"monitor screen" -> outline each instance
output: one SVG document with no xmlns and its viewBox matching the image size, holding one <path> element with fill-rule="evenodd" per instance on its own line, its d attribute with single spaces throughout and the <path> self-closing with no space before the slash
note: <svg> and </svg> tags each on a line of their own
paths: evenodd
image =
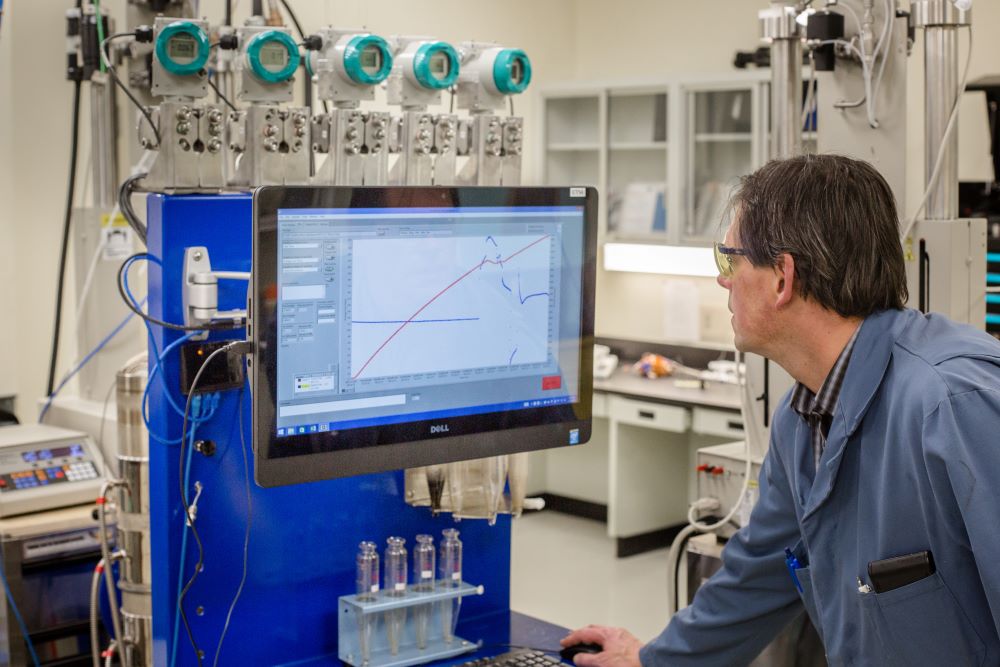
<svg viewBox="0 0 1000 667">
<path fill-rule="evenodd" d="M 585 188 L 275 188 L 261 188 L 255 196 L 254 293 L 258 307 L 250 312 L 254 341 L 254 432 L 258 483 L 269 486 L 585 442 L 589 437 L 590 421 L 596 195 Z"/>
</svg>

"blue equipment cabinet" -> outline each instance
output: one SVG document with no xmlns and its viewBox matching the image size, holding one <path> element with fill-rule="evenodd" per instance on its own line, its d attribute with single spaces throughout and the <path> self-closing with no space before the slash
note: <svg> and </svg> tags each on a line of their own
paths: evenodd
<svg viewBox="0 0 1000 667">
<path fill-rule="evenodd" d="M 253 481 L 249 388 L 223 392 L 213 418 L 197 427 L 196 438 L 215 441 L 218 450 L 211 457 L 193 453 L 188 498 L 193 500 L 195 480 L 204 487 L 198 502 L 196 526 L 204 547 L 204 567 L 184 600 L 188 619 L 206 665 L 308 665 L 337 664 L 337 630 L 338 596 L 355 593 L 355 554 L 362 539 L 376 541 L 382 554 L 388 535 L 404 536 L 410 553 L 417 533 L 433 534 L 437 546 L 443 528 L 458 527 L 464 546 L 464 580 L 485 586 L 485 595 L 466 598 L 457 634 L 498 648 L 510 641 L 510 518 L 503 515 L 492 528 L 483 521 L 454 522 L 448 514 L 433 519 L 428 511 L 406 505 L 402 471 L 267 489 L 257 487 Z M 148 201 L 148 248 L 163 264 L 149 263 L 149 314 L 170 322 L 182 322 L 182 274 L 184 249 L 191 246 L 207 246 L 214 270 L 249 271 L 251 260 L 252 197 L 244 195 L 150 195 Z M 186 542 L 183 579 L 190 577 L 197 559 L 197 546 L 189 533 L 186 540 L 179 485 L 180 473 L 179 447 L 151 440 L 149 461 L 153 634 L 156 665 L 196 665 L 196 657 L 183 626 L 176 630 L 176 656 L 170 660 L 175 631 L 182 542 Z M 152 431 L 168 440 L 181 437 L 181 419 L 166 403 L 161 381 L 151 382 L 149 416 Z M 244 451 L 248 460 L 252 513 L 247 582 L 233 613 L 220 656 L 216 652 L 230 604 L 241 580 L 244 538 L 248 511 Z M 247 284 L 224 279 L 219 285 L 219 309 L 245 308 Z M 166 358 L 162 369 L 175 400 L 180 401 L 178 356 L 175 351 Z M 159 351 L 182 334 L 153 326 L 154 336 Z M 212 339 L 243 338 L 243 329 L 211 334 Z M 514 624 L 523 626 L 526 620 L 515 616 Z M 241 448 L 240 428 L 248 449 Z"/>
</svg>

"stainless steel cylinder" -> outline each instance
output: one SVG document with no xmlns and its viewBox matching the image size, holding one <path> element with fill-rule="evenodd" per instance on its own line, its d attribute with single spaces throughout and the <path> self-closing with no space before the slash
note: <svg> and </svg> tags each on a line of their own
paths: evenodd
<svg viewBox="0 0 1000 667">
<path fill-rule="evenodd" d="M 95 73 L 90 82 L 91 165 L 92 169 L 94 206 L 99 209 L 110 210 L 116 202 L 118 184 L 115 92 L 113 82 L 109 79 L 107 74 Z"/>
<path fill-rule="evenodd" d="M 802 125 L 801 121 L 802 105 L 802 48 L 801 41 L 797 39 L 782 39 L 773 41 L 771 49 L 771 157 L 775 159 L 791 157 L 802 153 Z"/>
<path fill-rule="evenodd" d="M 121 612 L 125 637 L 122 653 L 125 665 L 132 667 L 152 666 L 151 621 L 151 579 L 149 509 L 148 435 L 142 422 L 142 397 L 147 379 L 147 356 L 143 356 L 120 370 L 117 375 L 118 435 L 118 455 L 119 476 L 122 481 L 117 497 L 118 516 L 117 527 L 119 548 L 123 555 L 119 587 L 122 593 Z"/>
<path fill-rule="evenodd" d="M 926 218 L 932 220 L 944 220 L 957 218 L 959 212 L 958 195 L 958 128 L 954 127 L 947 141 L 942 143 L 956 97 L 958 86 L 958 33 L 956 27 L 930 26 L 925 29 L 925 184 L 929 184 L 933 168 L 941 152 L 941 165 L 937 179 L 929 195 L 926 206 Z"/>
<path fill-rule="evenodd" d="M 802 54 L 801 31 L 796 21 L 794 2 L 772 1 L 770 8 L 758 12 L 762 40 L 771 45 L 771 65 L 770 116 L 771 120 L 770 157 L 774 159 L 794 156 L 802 153 Z"/>
</svg>

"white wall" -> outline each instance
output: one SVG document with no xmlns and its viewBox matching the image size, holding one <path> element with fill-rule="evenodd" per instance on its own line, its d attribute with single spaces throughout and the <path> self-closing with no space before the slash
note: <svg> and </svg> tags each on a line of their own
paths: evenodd
<svg viewBox="0 0 1000 667">
<path fill-rule="evenodd" d="M 682 2 L 678 0 L 627 0 L 611 3 L 600 0 L 578 0 L 576 22 L 577 53 L 576 76 L 580 79 L 638 78 L 680 74 L 730 72 L 735 50 L 754 50 L 758 45 L 757 11 L 768 4 L 765 0 L 717 0 L 697 2 Z M 596 335 L 637 340 L 662 341 L 665 312 L 662 297 L 664 283 L 671 279 L 663 276 L 609 272 L 599 269 Z M 725 291 L 710 278 L 689 278 L 698 285 L 702 339 L 726 343 L 732 340 Z"/>
<path fill-rule="evenodd" d="M 0 67 L 0 157 L 0 212 L 0 397 L 12 395 L 18 390 L 15 347 L 17 325 L 19 314 L 14 307 L 15 293 L 14 268 L 15 246 L 14 239 L 15 229 L 14 218 L 9 213 L 14 191 L 14 185 L 11 167 L 13 160 L 14 127 L 12 122 L 14 102 L 12 94 L 13 86 L 10 68 Z M 12 41 L 8 25 L 0 25 L 0 63 L 10 62 L 13 54 Z"/>
</svg>

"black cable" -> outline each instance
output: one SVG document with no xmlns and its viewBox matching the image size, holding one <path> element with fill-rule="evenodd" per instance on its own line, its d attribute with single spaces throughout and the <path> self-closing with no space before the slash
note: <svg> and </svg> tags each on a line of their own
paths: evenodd
<svg viewBox="0 0 1000 667">
<path fill-rule="evenodd" d="M 183 602 L 188 592 L 193 585 L 204 565 L 204 547 L 195 525 L 195 521 L 191 514 L 184 482 L 184 452 L 187 436 L 187 428 L 192 400 L 196 393 L 197 386 L 204 371 L 217 355 L 227 353 L 233 348 L 239 345 L 240 341 L 234 341 L 229 344 L 210 353 L 195 375 L 190 388 L 186 402 L 182 425 L 181 439 L 179 447 L 179 484 L 181 500 L 187 523 L 197 544 L 198 552 L 198 559 L 193 572 L 183 588 L 177 602 L 179 612 L 195 655 L 199 667 L 202 665 L 202 652 L 198 647 L 184 609 Z"/>
<path fill-rule="evenodd" d="M 225 3 L 224 26 L 232 26 L 232 11 L 233 5 L 232 0 L 226 0 Z"/>
<path fill-rule="evenodd" d="M 196 326 L 192 325 L 182 325 L 163 321 L 142 312 L 128 296 L 124 288 L 124 270 L 131 260 L 138 257 L 146 257 L 148 253 L 140 252 L 132 255 L 125 260 L 119 268 L 117 282 L 119 294 L 129 309 L 144 320 L 164 328 L 179 331 L 207 331 L 228 330 L 240 327 L 231 322 L 219 322 Z"/>
<path fill-rule="evenodd" d="M 684 549 L 689 540 L 694 536 L 695 532 L 689 532 L 684 538 L 680 546 L 676 560 L 673 575 L 674 583 L 673 588 L 674 592 L 673 609 L 678 611 L 680 608 L 680 599 L 679 586 L 677 584 L 680 572 L 680 565 L 682 560 L 680 554 Z"/>
<path fill-rule="evenodd" d="M 306 42 L 306 37 L 303 29 L 294 12 L 286 0 L 279 0 L 284 9 L 299 35 L 299 37 L 303 44 Z M 304 92 L 306 104 L 311 110 L 313 108 L 312 79 L 307 69 L 304 79 Z M 322 100 L 322 104 L 324 109 L 324 113 L 329 113 L 329 108 L 326 100 Z M 305 56 L 308 57 L 308 51 Z"/>
<path fill-rule="evenodd" d="M 130 32 L 116 33 L 106 38 L 100 46 L 101 50 L 105 57 L 107 71 L 113 80 L 142 114 L 149 124 L 154 134 L 158 148 L 161 143 L 161 138 L 157 128 L 148 109 L 140 103 L 138 99 L 134 96 L 127 86 L 122 83 L 117 74 L 116 70 L 111 61 L 110 53 L 109 49 L 111 41 L 117 38 L 129 36 L 135 37 L 136 32 Z"/>
<path fill-rule="evenodd" d="M 245 586 L 248 574 L 248 556 L 250 535 L 252 524 L 252 497 L 250 485 L 250 475 L 246 441 L 244 430 L 244 412 L 243 403 L 245 384 L 238 397 L 238 426 L 240 433 L 241 450 L 244 464 L 246 498 L 247 502 L 247 514 L 243 550 L 242 574 L 240 582 L 229 607 L 226 618 L 216 649 L 213 667 L 217 667 L 224 639 L 229 628 L 233 612 Z"/>
<path fill-rule="evenodd" d="M 508 98 L 509 104 L 509 110 L 510 116 L 514 117 L 514 105 L 513 96 L 509 94 Z"/>
<path fill-rule="evenodd" d="M 221 91 L 218 87 L 212 80 L 211 76 L 208 76 L 206 79 L 209 86 L 214 90 L 217 95 L 232 111 L 236 112 L 237 108 L 233 104 Z"/>
<path fill-rule="evenodd" d="M 140 220 L 135 212 L 131 202 L 132 189 L 135 184 L 147 175 L 146 173 L 141 173 L 130 176 L 124 180 L 119 188 L 118 195 L 119 208 L 129 225 L 139 238 L 143 245 L 147 245 L 147 229 L 145 223 Z"/>
<path fill-rule="evenodd" d="M 55 316 L 46 395 L 50 397 L 54 390 L 58 351 L 61 329 L 61 317 L 69 238 L 74 200 L 79 140 L 79 124 L 81 89 L 81 80 L 75 80 L 74 85 L 69 173 L 60 252 L 60 257 L 57 278 Z"/>
<path fill-rule="evenodd" d="M 251 14 L 254 16 L 263 16 L 263 0 L 253 0 L 252 5 Z"/>
</svg>

